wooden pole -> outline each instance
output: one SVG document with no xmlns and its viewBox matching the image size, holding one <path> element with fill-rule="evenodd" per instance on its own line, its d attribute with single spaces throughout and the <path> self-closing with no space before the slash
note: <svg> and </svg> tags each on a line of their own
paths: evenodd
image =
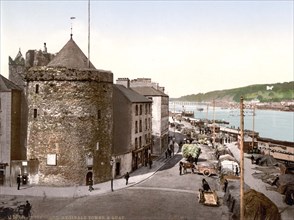
<svg viewBox="0 0 294 220">
<path fill-rule="evenodd" d="M 241 127 L 240 136 L 240 220 L 244 220 L 244 153 L 243 149 L 244 143 L 244 112 L 243 97 L 241 97 L 240 100 L 240 129 Z"/>
<path fill-rule="evenodd" d="M 213 148 L 215 145 L 215 141 L 216 137 L 215 132 L 215 100 L 213 100 Z"/>
<path fill-rule="evenodd" d="M 255 105 L 253 105 L 253 114 L 252 112 L 253 116 L 253 126 L 252 131 L 253 129 L 252 138 L 252 151 L 254 149 L 254 145 L 255 131 L 254 133 L 255 127 Z"/>
<path fill-rule="evenodd" d="M 175 119 L 176 115 L 175 108 L 175 101 L 174 103 L 174 112 L 173 116 L 174 126 L 174 132 L 173 136 L 175 139 L 175 126 L 176 128 L 175 123 Z"/>
<path fill-rule="evenodd" d="M 208 123 L 208 109 L 209 107 L 207 103 L 206 108 L 206 123 Z"/>
</svg>

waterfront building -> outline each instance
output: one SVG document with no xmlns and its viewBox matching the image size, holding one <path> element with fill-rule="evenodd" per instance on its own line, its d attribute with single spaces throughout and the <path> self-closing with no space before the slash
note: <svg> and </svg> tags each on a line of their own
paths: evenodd
<svg viewBox="0 0 294 220">
<path fill-rule="evenodd" d="M 289 163 L 293 163 L 294 161 L 294 142 L 290 142 L 284 141 L 275 140 L 267 138 L 259 138 L 258 141 L 258 146 L 262 154 L 269 155 L 273 156 L 273 158 L 284 161 L 284 162 Z"/>
<path fill-rule="evenodd" d="M 114 128 L 113 149 L 114 165 L 114 176 L 121 176 L 128 172 L 133 171 L 142 166 L 146 165 L 151 157 L 151 153 L 152 145 L 151 147 L 152 127 L 152 101 L 134 91 L 130 88 L 120 84 L 114 85 L 113 96 L 113 110 Z"/>
<path fill-rule="evenodd" d="M 135 80 L 131 80 L 131 81 L 127 78 L 118 78 L 116 83 L 124 85 L 129 84 L 133 90 L 151 100 L 152 100 L 152 154 L 156 155 L 160 155 L 162 153 L 167 149 L 168 145 L 168 140 L 169 118 L 169 96 L 164 93 L 164 88 L 157 85 L 157 83 L 151 83 L 151 79 L 141 78 Z"/>
<path fill-rule="evenodd" d="M 113 75 L 111 71 L 98 70 L 94 67 L 71 37 L 70 39 L 54 58 L 45 66 L 34 66 L 26 71 L 28 111 L 27 159 L 28 160 L 29 180 L 30 184 L 67 186 L 68 185 L 83 185 L 88 184 L 91 178 L 94 184 L 108 180 L 112 177 L 110 161 L 111 157 L 113 132 L 113 105 L 112 101 L 113 93 Z"/>
</svg>

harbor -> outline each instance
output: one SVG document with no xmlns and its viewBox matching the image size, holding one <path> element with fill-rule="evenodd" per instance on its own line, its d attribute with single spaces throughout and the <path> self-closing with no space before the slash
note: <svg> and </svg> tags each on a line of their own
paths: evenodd
<svg viewBox="0 0 294 220">
<path fill-rule="evenodd" d="M 253 130 L 258 132 L 260 137 L 264 138 L 268 138 L 281 141 L 294 142 L 294 136 L 293 132 L 294 128 L 294 112 L 273 110 L 262 110 L 256 108 L 254 118 L 252 113 L 252 109 L 245 109 L 244 120 L 244 128 L 248 130 Z M 180 114 L 183 110 L 183 109 L 191 114 L 193 113 L 193 117 L 188 117 L 192 120 L 202 121 L 207 120 L 218 122 L 219 121 L 226 122 L 221 125 L 228 128 L 238 129 L 240 125 L 240 109 L 236 106 L 233 108 L 214 107 L 206 103 L 178 102 L 177 102 L 169 102 L 169 109 L 170 113 Z M 204 109 L 201 111 L 197 110 L 200 108 Z"/>
<path fill-rule="evenodd" d="M 259 133 L 251 130 L 244 130 L 244 150 L 243 154 L 244 166 L 244 171 L 243 175 L 244 181 L 245 200 L 249 193 L 251 193 L 250 197 L 259 195 L 260 203 L 251 207 L 252 214 L 259 215 L 263 206 L 271 207 L 273 208 L 266 208 L 267 211 L 272 210 L 272 215 L 277 217 L 272 219 L 279 219 L 279 213 L 282 219 L 291 219 L 294 211 L 291 207 L 293 204 L 294 189 L 293 185 L 294 179 L 294 150 L 294 142 L 282 141 L 267 138 L 259 137 Z M 241 201 L 240 188 L 241 176 L 235 174 L 236 171 L 235 166 L 240 166 L 239 171 L 241 168 L 240 129 L 236 128 L 229 128 L 216 123 L 210 124 L 214 120 L 189 118 L 170 111 L 169 121 L 174 133 L 180 133 L 184 135 L 183 143 L 193 143 L 202 148 L 209 149 L 216 159 L 209 162 L 217 166 L 219 182 L 223 183 L 226 178 L 230 186 L 228 191 L 224 194 L 218 194 L 233 214 L 233 219 L 239 219 L 239 204 Z M 248 206 L 250 201 L 245 201 Z M 250 219 L 248 213 L 245 215 Z"/>
</svg>

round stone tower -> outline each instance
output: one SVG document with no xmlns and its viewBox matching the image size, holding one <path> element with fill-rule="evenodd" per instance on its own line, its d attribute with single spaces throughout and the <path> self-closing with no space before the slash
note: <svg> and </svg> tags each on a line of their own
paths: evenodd
<svg viewBox="0 0 294 220">
<path fill-rule="evenodd" d="M 89 62 L 87 58 L 72 38 L 71 38 L 51 62 L 47 66 L 39 67 L 33 67 L 26 73 L 28 104 L 29 108 L 28 125 L 27 153 L 29 172 L 29 180 L 31 184 L 67 186 L 65 185 L 87 185 L 91 178 L 95 184 L 111 179 L 111 167 L 110 162 L 112 150 L 113 122 L 113 106 L 112 102 L 113 86 L 113 74 L 109 71 L 98 70 Z"/>
</svg>

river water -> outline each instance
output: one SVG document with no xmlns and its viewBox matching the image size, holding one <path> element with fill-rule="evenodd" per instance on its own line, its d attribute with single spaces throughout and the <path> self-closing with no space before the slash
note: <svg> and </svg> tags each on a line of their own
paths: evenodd
<svg viewBox="0 0 294 220">
<path fill-rule="evenodd" d="M 277 140 L 294 142 L 294 112 L 289 112 L 269 110 L 255 110 L 255 116 L 253 117 L 252 110 L 248 109 L 244 109 L 244 129 L 253 130 L 259 132 L 259 136 L 265 138 L 269 138 Z M 240 127 L 240 109 L 225 109 L 218 107 L 212 108 L 214 107 L 203 105 L 188 105 L 184 107 L 185 111 L 193 111 L 195 119 L 203 119 L 207 118 L 213 120 L 223 120 L 229 122 L 229 125 L 223 125 L 227 127 L 232 127 L 232 126 L 236 128 Z M 174 105 L 170 103 L 169 107 L 172 112 L 180 112 L 184 109 L 182 105 Z M 199 111 L 199 108 L 203 108 L 203 111 Z"/>
</svg>

